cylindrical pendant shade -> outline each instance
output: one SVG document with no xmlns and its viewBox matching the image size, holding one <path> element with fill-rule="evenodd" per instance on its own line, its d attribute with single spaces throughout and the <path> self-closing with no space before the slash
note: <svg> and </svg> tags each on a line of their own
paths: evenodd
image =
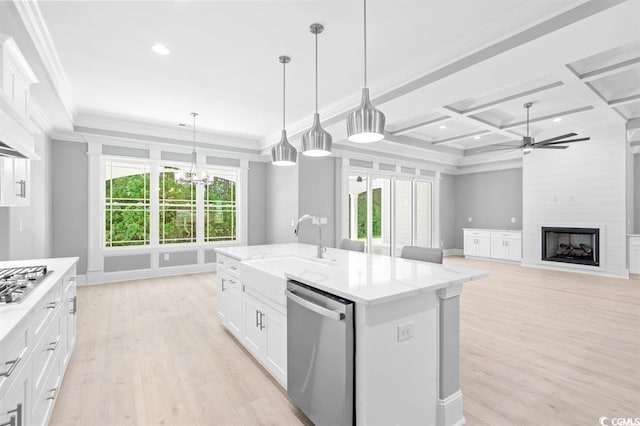
<svg viewBox="0 0 640 426">
<path fill-rule="evenodd" d="M 365 87 L 362 91 L 362 100 L 360 105 L 357 109 L 350 113 L 347 119 L 347 133 L 349 141 L 359 143 L 368 143 L 380 141 L 384 138 L 385 115 L 382 112 L 373 107 L 369 98 L 369 90 Z"/>
<path fill-rule="evenodd" d="M 272 164 L 279 166 L 291 166 L 296 164 L 297 158 L 297 149 L 288 142 L 286 134 L 286 130 L 282 129 L 282 136 L 280 142 L 273 147 L 271 152 L 272 156 Z"/>
<path fill-rule="evenodd" d="M 304 133 L 302 137 L 302 153 L 307 156 L 316 157 L 330 156 L 332 147 L 332 136 L 322 128 L 319 117 L 319 113 L 314 113 L 314 121 L 311 129 Z"/>
</svg>

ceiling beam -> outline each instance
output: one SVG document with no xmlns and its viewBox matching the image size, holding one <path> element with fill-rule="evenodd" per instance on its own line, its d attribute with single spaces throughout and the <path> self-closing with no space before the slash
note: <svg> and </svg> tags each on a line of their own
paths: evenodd
<svg viewBox="0 0 640 426">
<path fill-rule="evenodd" d="M 462 118 L 466 119 L 475 125 L 482 127 L 484 129 L 503 136 L 507 137 L 511 139 L 515 138 L 519 139 L 523 135 L 521 135 L 516 132 L 504 130 L 500 126 L 475 116 L 471 115 L 465 115 L 461 112 L 449 106 L 446 106 L 439 108 L 443 111 L 447 112 L 453 116 Z"/>
<path fill-rule="evenodd" d="M 461 114 L 466 115 L 482 112 L 492 108 L 497 105 L 510 101 L 522 98 L 527 97 L 534 94 L 553 89 L 563 85 L 562 81 L 557 81 L 552 83 L 521 92 L 508 96 L 483 104 L 461 111 L 460 112 Z"/>
<path fill-rule="evenodd" d="M 602 116 L 625 124 L 627 120 L 620 112 L 610 106 L 607 99 L 589 82 L 585 82 L 581 80 L 578 73 L 574 68 L 567 64 L 557 68 L 555 75 L 559 76 L 566 85 L 577 93 L 582 96 L 582 98 L 593 106 L 595 110 L 602 114 Z"/>
<path fill-rule="evenodd" d="M 573 109 L 559 112 L 538 117 L 530 119 L 528 123 L 533 123 L 547 120 L 555 118 L 562 116 L 566 116 L 579 113 L 590 110 L 594 109 L 594 107 L 590 105 L 582 107 Z M 524 125 L 528 122 L 526 120 L 508 124 L 500 127 L 502 129 L 510 129 Z"/>
<path fill-rule="evenodd" d="M 434 119 L 418 119 L 412 122 L 407 122 L 399 127 L 392 130 L 388 133 L 395 135 L 399 135 L 416 129 L 422 127 L 429 125 L 444 122 L 449 121 L 453 118 L 450 116 L 444 116 Z"/>
<path fill-rule="evenodd" d="M 432 142 L 432 145 L 436 145 L 441 144 L 453 142 L 469 138 L 475 136 L 483 135 L 484 134 L 491 133 L 491 131 L 486 129 L 485 130 L 479 131 L 474 132 L 461 135 L 444 139 L 438 140 Z"/>
<path fill-rule="evenodd" d="M 630 96 L 621 98 L 608 101 L 608 105 L 611 106 L 618 106 L 625 105 L 627 104 L 636 102 L 640 100 L 640 94 Z"/>
<path fill-rule="evenodd" d="M 427 150 L 440 152 L 448 154 L 458 155 L 462 155 L 462 150 L 456 148 L 443 146 L 436 146 L 427 141 L 417 138 L 404 135 L 396 135 L 389 133 L 385 133 L 384 141 L 395 143 L 403 145 L 407 145 Z"/>
<path fill-rule="evenodd" d="M 623 72 L 640 66 L 640 57 L 636 57 L 634 58 L 598 69 L 581 74 L 578 74 L 578 78 L 583 81 L 587 82 Z"/>
</svg>

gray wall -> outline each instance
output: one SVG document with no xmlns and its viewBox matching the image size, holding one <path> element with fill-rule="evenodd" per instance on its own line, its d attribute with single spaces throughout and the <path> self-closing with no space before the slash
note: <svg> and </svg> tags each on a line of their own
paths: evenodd
<svg viewBox="0 0 640 426">
<path fill-rule="evenodd" d="M 439 194 L 440 202 L 439 220 L 440 222 L 440 234 L 441 248 L 445 249 L 462 248 L 457 246 L 456 241 L 456 221 L 455 217 L 456 207 L 455 187 L 456 183 L 456 176 L 444 174 L 441 174 Z"/>
<path fill-rule="evenodd" d="M 462 228 L 522 229 L 522 168 L 460 175 L 455 177 L 455 240 L 456 248 L 463 248 Z M 510 222 L 512 217 L 516 219 L 515 223 Z M 468 222 L 468 217 L 472 217 L 472 222 Z"/>
<path fill-rule="evenodd" d="M 53 257 L 79 256 L 78 274 L 85 274 L 87 269 L 88 237 L 88 158 L 86 154 L 88 148 L 86 143 L 79 143 L 60 141 L 54 141 L 52 145 L 52 188 L 53 210 L 52 222 L 53 232 Z"/>
<path fill-rule="evenodd" d="M 640 234 L 640 154 L 635 154 L 633 160 L 633 180 L 633 200 L 634 222 L 634 234 Z"/>
<path fill-rule="evenodd" d="M 257 162 L 249 162 L 248 181 L 248 245 L 264 244 L 266 241 L 266 193 L 267 187 L 266 183 L 267 177 L 267 163 Z"/>
<path fill-rule="evenodd" d="M 269 163 L 266 166 L 266 207 L 265 211 L 266 237 L 266 243 L 286 243 L 297 242 L 291 226 L 291 221 L 298 219 L 298 166 L 285 167 L 279 166 L 274 166 Z"/>
<path fill-rule="evenodd" d="M 336 193 L 335 176 L 336 162 L 334 157 L 314 158 L 301 155 L 297 158 L 299 163 L 298 176 L 298 210 L 300 215 L 309 214 L 314 216 L 327 218 L 327 224 L 322 226 L 322 235 L 323 243 L 330 247 L 335 247 L 336 222 L 335 217 L 336 205 L 335 207 Z M 318 227 L 309 221 L 301 223 L 298 241 L 302 243 L 316 244 L 318 239 Z"/>
</svg>

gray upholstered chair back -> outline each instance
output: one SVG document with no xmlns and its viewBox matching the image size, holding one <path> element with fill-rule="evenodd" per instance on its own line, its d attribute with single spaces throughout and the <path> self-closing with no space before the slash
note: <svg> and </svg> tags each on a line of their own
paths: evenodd
<svg viewBox="0 0 640 426">
<path fill-rule="evenodd" d="M 415 246 L 403 246 L 401 253 L 401 257 L 407 259 L 415 260 L 433 263 L 442 264 L 443 262 L 443 253 L 442 249 L 438 248 L 430 248 Z"/>
<path fill-rule="evenodd" d="M 354 251 L 359 252 L 364 252 L 364 250 L 365 246 L 363 241 L 352 240 L 348 239 L 343 239 L 339 245 L 339 249 Z"/>
</svg>

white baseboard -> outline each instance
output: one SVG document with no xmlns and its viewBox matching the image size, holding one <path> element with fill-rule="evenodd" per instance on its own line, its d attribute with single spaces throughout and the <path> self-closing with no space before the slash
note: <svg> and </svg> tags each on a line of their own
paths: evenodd
<svg viewBox="0 0 640 426">
<path fill-rule="evenodd" d="M 216 272 L 216 263 L 206 263 L 208 264 L 190 265 L 158 268 L 154 269 L 146 269 L 112 272 L 106 273 L 102 271 L 88 271 L 84 276 L 83 282 L 79 282 L 79 285 L 94 285 L 114 282 L 118 282 L 160 277 L 201 273 L 212 272 Z"/>
<path fill-rule="evenodd" d="M 463 249 L 459 249 L 455 248 L 456 249 L 444 249 L 443 252 L 443 256 L 447 257 L 448 256 L 462 256 L 465 254 L 464 253 Z"/>
<path fill-rule="evenodd" d="M 463 405 L 463 399 L 462 392 L 459 390 L 443 400 L 438 398 L 437 405 L 436 421 L 438 426 L 460 426 L 466 423 L 464 416 Z"/>
</svg>

